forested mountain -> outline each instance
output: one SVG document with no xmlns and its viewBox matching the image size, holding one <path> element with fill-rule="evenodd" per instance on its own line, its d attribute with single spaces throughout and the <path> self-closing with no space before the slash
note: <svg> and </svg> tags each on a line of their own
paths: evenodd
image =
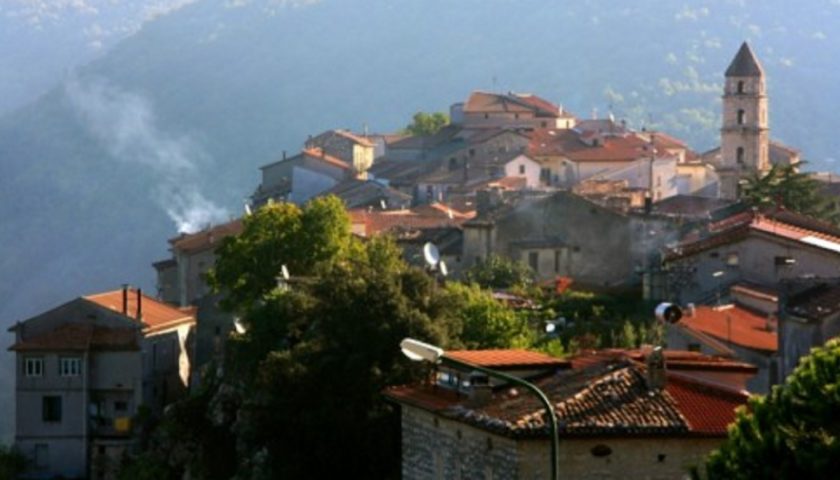
<svg viewBox="0 0 840 480">
<path fill-rule="evenodd" d="M 780 0 L 764 2 L 712 1 L 679 3 L 651 0 L 619 4 L 605 0 L 556 3 L 536 0 L 324 0 L 320 2 L 281 0 L 199 0 L 151 21 L 87 65 L 63 76 L 64 80 L 39 99 L 0 118 L 0 299 L 0 318 L 5 326 L 83 293 L 112 288 L 125 281 L 154 289 L 152 261 L 166 257 L 166 239 L 177 234 L 177 226 L 191 228 L 240 214 L 243 200 L 258 183 L 258 167 L 300 147 L 306 136 L 331 128 L 379 131 L 400 129 L 417 110 L 443 110 L 475 89 L 536 92 L 583 117 L 611 112 L 636 127 L 658 128 L 685 139 L 698 151 L 716 144 L 723 71 L 743 40 L 749 40 L 768 74 L 772 136 L 801 149 L 812 168 L 831 169 L 840 140 L 834 107 L 840 99 L 840 47 L 835 26 L 840 22 L 840 1 L 823 0 L 794 5 Z M 0 39 L 14 34 L 3 28 Z"/>
</svg>

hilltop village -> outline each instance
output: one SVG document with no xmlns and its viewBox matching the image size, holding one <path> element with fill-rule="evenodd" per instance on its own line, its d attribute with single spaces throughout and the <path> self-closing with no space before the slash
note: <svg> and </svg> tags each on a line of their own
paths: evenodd
<svg viewBox="0 0 840 480">
<path fill-rule="evenodd" d="M 560 475 L 564 478 L 678 478 L 722 442 L 738 408 L 753 394 L 766 394 L 789 375 L 803 355 L 837 334 L 840 322 L 840 228 L 783 207 L 757 208 L 741 201 L 745 186 L 776 168 L 795 167 L 801 162 L 799 150 L 772 139 L 769 127 L 769 94 L 765 72 L 749 45 L 744 42 L 723 74 L 720 146 L 702 153 L 664 131 L 633 130 L 619 118 L 583 118 L 536 94 L 476 91 L 449 108 L 449 122 L 432 132 L 381 134 L 334 129 L 308 137 L 300 148 L 262 167 L 245 217 L 168 240 L 172 256 L 155 262 L 157 292 L 144 292 L 128 285 L 78 298 L 12 326 L 17 367 L 16 446 L 31 459 L 35 478 L 113 478 L 125 456 L 136 450 L 142 429 L 137 413 L 160 417 L 169 405 L 197 391 L 224 368 L 228 338 L 245 333 L 236 313 L 225 309 L 208 280 L 224 240 L 242 234 L 247 217 L 268 204 L 305 204 L 313 198 L 335 196 L 344 203 L 353 236 L 366 240 L 389 235 L 402 250 L 406 263 L 427 269 L 442 283 L 465 280 L 468 272 L 497 258 L 527 266 L 536 287 L 557 297 L 572 289 L 633 299 L 645 305 L 668 304 L 649 320 L 660 325 L 662 350 L 640 340 L 634 348 L 583 348 L 563 357 L 526 349 L 463 349 L 446 353 L 451 359 L 534 381 L 552 400 L 560 427 Z M 401 473 L 404 478 L 545 478 L 549 461 L 546 421 L 536 400 L 500 381 L 454 365 L 439 364 L 427 381 L 387 386 L 380 396 L 401 415 Z M 521 293 L 495 289 L 494 299 L 514 309 L 540 308 Z M 292 289 L 311 273 L 284 268 L 278 282 Z M 567 327 L 568 318 L 547 322 L 546 332 Z"/>
</svg>

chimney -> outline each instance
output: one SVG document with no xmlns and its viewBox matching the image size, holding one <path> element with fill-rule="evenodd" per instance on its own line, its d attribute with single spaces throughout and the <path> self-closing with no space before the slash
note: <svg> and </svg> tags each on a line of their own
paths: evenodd
<svg viewBox="0 0 840 480">
<path fill-rule="evenodd" d="M 123 284 L 122 287 L 122 313 L 127 316 L 128 308 L 128 291 L 129 285 L 127 284 Z"/>
<path fill-rule="evenodd" d="M 137 288 L 136 295 L 137 302 L 136 309 L 136 320 L 141 321 L 142 319 L 142 290 L 139 288 Z"/>
<path fill-rule="evenodd" d="M 646 359 L 647 371 L 647 386 L 650 391 L 660 391 L 664 389 L 666 382 L 666 364 L 664 354 L 661 346 L 656 346 Z"/>
<path fill-rule="evenodd" d="M 470 390 L 467 405 L 472 408 L 479 408 L 488 404 L 492 398 L 492 389 L 487 375 L 481 372 L 473 371 L 469 376 Z"/>
</svg>

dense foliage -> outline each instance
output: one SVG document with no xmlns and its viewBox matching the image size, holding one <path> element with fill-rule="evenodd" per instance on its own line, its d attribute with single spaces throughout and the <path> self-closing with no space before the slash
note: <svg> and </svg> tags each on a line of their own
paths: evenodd
<svg viewBox="0 0 840 480">
<path fill-rule="evenodd" d="M 534 272 L 525 264 L 497 255 L 491 255 L 482 261 L 477 263 L 465 272 L 465 277 L 468 282 L 475 283 L 485 288 L 496 289 L 524 288 L 533 283 L 534 279 Z"/>
<path fill-rule="evenodd" d="M 405 127 L 404 131 L 410 134 L 423 136 L 432 135 L 438 132 L 450 122 L 449 116 L 444 113 L 438 112 L 431 113 L 419 112 L 412 117 L 412 122 Z"/>
<path fill-rule="evenodd" d="M 840 341 L 834 339 L 821 348 L 814 348 L 810 355 L 804 358 L 783 385 L 775 387 L 767 397 L 753 397 L 746 408 L 741 409 L 725 443 L 708 457 L 707 466 L 708 478 L 715 479 L 793 478 L 836 478 L 840 467 L 840 417 L 837 413 L 840 409 Z"/>
<path fill-rule="evenodd" d="M 766 175 L 757 175 L 748 179 L 742 190 L 742 199 L 752 206 L 759 207 L 783 207 L 789 210 L 829 222 L 835 224 L 840 223 L 840 213 L 834 203 L 833 199 L 823 193 L 821 182 L 815 179 L 809 174 L 800 171 L 798 166 L 774 165 Z"/>
<path fill-rule="evenodd" d="M 21 453 L 14 449 L 0 444 L 0 479 L 14 479 L 25 472 L 27 465 L 27 460 Z"/>
</svg>

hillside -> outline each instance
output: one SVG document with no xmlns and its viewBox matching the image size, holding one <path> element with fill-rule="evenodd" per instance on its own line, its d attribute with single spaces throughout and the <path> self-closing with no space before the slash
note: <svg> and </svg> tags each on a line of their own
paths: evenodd
<svg viewBox="0 0 840 480">
<path fill-rule="evenodd" d="M 699 151 L 716 143 L 722 72 L 744 38 L 751 41 L 769 76 L 772 136 L 801 148 L 814 169 L 833 168 L 831 157 L 840 147 L 833 106 L 840 98 L 840 47 L 834 27 L 840 20 L 840 4 L 835 1 L 812 1 L 807 9 L 777 0 L 747 7 L 739 2 L 711 2 L 690 8 L 662 0 L 647 0 L 617 9 L 608 1 L 587 1 L 561 5 L 552 2 L 488 0 L 443 1 L 327 0 L 320 2 L 202 0 L 153 21 L 33 103 L 0 119 L 0 244 L 4 250 L 0 260 L 0 318 L 5 326 L 73 297 L 128 282 L 155 290 L 151 262 L 166 256 L 166 239 L 176 233 L 176 221 L 202 223 L 235 215 L 258 181 L 258 167 L 299 146 L 307 135 L 337 127 L 383 131 L 399 128 L 418 110 L 443 110 L 473 89 L 533 91 L 583 116 L 611 111 L 634 126 L 661 128 L 690 142 Z"/>
</svg>

